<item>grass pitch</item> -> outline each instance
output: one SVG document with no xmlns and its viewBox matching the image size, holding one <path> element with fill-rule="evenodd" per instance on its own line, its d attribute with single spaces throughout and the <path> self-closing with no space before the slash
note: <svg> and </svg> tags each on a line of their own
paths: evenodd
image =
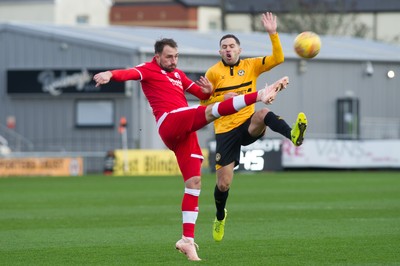
<svg viewBox="0 0 400 266">
<path fill-rule="evenodd" d="M 332 172 L 290 172 L 251 174 L 236 174 L 231 190 L 227 208 L 228 214 L 224 240 L 219 243 L 213 242 L 211 231 L 214 215 L 213 192 L 216 177 L 210 174 L 203 176 L 203 187 L 200 197 L 200 213 L 197 221 L 196 240 L 200 247 L 199 256 L 204 260 L 197 264 L 211 265 L 400 265 L 400 172 L 382 172 L 336 171 Z M 186 257 L 175 250 L 174 245 L 181 235 L 181 217 L 180 206 L 183 193 L 183 183 L 181 177 L 130 177 L 85 176 L 73 177 L 0 178 L 0 265 L 189 265 Z"/>
</svg>

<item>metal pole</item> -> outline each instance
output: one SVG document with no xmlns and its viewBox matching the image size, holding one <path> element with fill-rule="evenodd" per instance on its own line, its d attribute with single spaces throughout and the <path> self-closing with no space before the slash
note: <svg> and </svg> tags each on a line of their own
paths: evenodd
<svg viewBox="0 0 400 266">
<path fill-rule="evenodd" d="M 220 0 L 221 17 L 221 27 L 222 31 L 225 31 L 226 29 L 226 23 L 225 19 L 226 15 L 225 2 L 225 0 Z"/>
<path fill-rule="evenodd" d="M 127 128 L 127 122 L 125 117 L 121 117 L 120 120 L 120 124 L 119 131 L 121 135 L 122 142 L 123 158 L 123 166 L 124 174 L 128 173 L 129 169 L 128 160 L 128 146 L 127 131 L 126 126 Z"/>
</svg>

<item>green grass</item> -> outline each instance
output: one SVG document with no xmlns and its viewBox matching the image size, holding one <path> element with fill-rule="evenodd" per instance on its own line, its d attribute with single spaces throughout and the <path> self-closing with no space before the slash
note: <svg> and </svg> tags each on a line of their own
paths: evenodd
<svg viewBox="0 0 400 266">
<path fill-rule="evenodd" d="M 213 193 L 215 177 L 210 174 L 203 177 L 203 187 L 200 199 L 200 211 L 196 231 L 196 242 L 200 245 L 199 256 L 204 260 L 196 264 L 213 265 L 400 265 L 400 172 L 373 172 L 345 171 L 341 172 L 295 172 L 267 173 L 250 175 L 236 174 L 232 187 L 227 208 L 229 213 L 223 242 L 216 243 L 212 240 L 211 229 L 214 216 Z M 189 265 L 186 257 L 175 250 L 174 245 L 181 234 L 181 216 L 180 207 L 183 190 L 183 183 L 180 177 L 129 177 L 86 176 L 76 177 L 0 178 L 0 265 Z"/>
</svg>

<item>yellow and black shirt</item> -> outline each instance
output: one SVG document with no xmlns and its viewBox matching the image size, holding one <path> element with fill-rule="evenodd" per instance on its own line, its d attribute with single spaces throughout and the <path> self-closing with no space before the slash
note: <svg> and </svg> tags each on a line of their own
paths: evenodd
<svg viewBox="0 0 400 266">
<path fill-rule="evenodd" d="M 206 76 L 213 85 L 213 91 L 209 99 L 200 101 L 202 105 L 208 105 L 212 103 L 219 102 L 224 100 L 224 94 L 230 92 L 234 92 L 238 94 L 244 94 L 256 91 L 256 80 L 260 74 L 269 70 L 284 61 L 284 56 L 278 33 L 269 36 L 272 43 L 272 55 L 260 57 L 241 59 L 233 66 L 226 65 L 222 60 L 208 69 Z M 255 111 L 255 107 L 254 104 L 244 108 L 237 113 L 227 116 L 222 117 L 214 121 L 215 131 L 216 134 L 227 132 L 239 126 L 251 116 Z"/>
</svg>

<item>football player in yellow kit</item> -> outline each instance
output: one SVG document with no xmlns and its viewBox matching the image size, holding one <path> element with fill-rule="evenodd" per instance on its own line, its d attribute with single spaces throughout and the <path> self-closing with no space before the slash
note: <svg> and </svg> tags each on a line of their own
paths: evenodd
<svg viewBox="0 0 400 266">
<path fill-rule="evenodd" d="M 217 180 L 214 192 L 214 196 L 216 208 L 216 216 L 213 225 L 213 237 L 215 241 L 221 241 L 224 235 L 224 229 L 227 215 L 226 204 L 235 166 L 239 164 L 241 145 L 249 145 L 264 136 L 267 126 L 272 130 L 281 134 L 289 139 L 297 146 L 302 144 L 307 125 L 307 119 L 304 113 L 299 113 L 297 119 L 292 128 L 280 117 L 267 108 L 256 111 L 253 104 L 232 115 L 222 117 L 214 121 L 216 140 L 216 170 Z M 203 106 L 226 99 L 237 95 L 250 93 L 256 91 L 256 81 L 259 75 L 284 62 L 284 55 L 277 30 L 277 19 L 272 13 L 267 12 L 261 16 L 263 25 L 268 34 L 272 43 L 272 55 L 244 59 L 240 59 L 241 49 L 239 39 L 234 35 L 230 34 L 223 36 L 220 41 L 220 48 L 219 52 L 222 60 L 208 69 L 206 76 L 213 85 L 213 91 L 209 99 L 200 101 Z"/>
</svg>

